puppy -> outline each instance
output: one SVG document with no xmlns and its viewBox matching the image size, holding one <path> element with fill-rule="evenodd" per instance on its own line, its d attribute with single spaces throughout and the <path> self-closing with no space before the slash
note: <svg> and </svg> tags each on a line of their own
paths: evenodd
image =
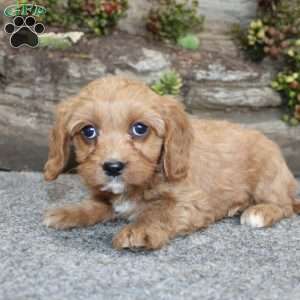
<svg viewBox="0 0 300 300">
<path fill-rule="evenodd" d="M 259 132 L 242 128 L 238 125 L 220 121 L 197 120 L 187 115 L 181 104 L 172 98 L 159 96 L 142 83 L 112 76 L 89 83 L 78 95 L 58 105 L 56 121 L 50 137 L 49 159 L 45 166 L 45 180 L 54 180 L 63 170 L 69 157 L 70 145 L 74 145 L 78 167 L 78 172 L 90 190 L 90 196 L 81 203 L 50 210 L 46 213 L 44 222 L 47 226 L 59 229 L 65 229 L 90 225 L 121 217 L 129 219 L 131 223 L 123 228 L 113 239 L 113 246 L 118 249 L 127 248 L 159 249 L 177 235 L 184 235 L 203 228 L 223 218 L 241 213 L 241 223 L 253 227 L 267 227 L 282 219 L 300 212 L 300 206 L 296 201 L 296 181 L 287 166 L 278 147 L 274 143 Z"/>
</svg>

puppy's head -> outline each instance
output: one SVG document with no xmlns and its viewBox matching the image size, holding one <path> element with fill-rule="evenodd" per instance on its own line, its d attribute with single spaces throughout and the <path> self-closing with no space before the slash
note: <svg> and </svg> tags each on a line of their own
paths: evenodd
<svg viewBox="0 0 300 300">
<path fill-rule="evenodd" d="M 189 122 L 182 106 L 176 101 L 170 98 L 158 96 L 142 83 L 119 78 L 113 76 L 93 82 L 83 89 L 78 96 L 61 103 L 58 107 L 55 125 L 50 135 L 49 152 L 49 159 L 45 166 L 45 179 L 54 180 L 63 170 L 65 165 L 68 160 L 70 144 L 74 145 L 79 172 L 89 186 L 94 189 L 111 192 L 117 194 L 124 192 L 128 186 L 141 186 L 150 181 L 159 165 L 163 166 L 162 171 L 168 181 L 183 179 L 187 173 L 190 146 L 192 138 L 192 133 Z"/>
</svg>

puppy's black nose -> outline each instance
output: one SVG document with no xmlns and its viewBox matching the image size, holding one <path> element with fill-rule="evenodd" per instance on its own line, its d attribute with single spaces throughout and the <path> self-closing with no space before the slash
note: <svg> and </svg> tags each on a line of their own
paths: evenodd
<svg viewBox="0 0 300 300">
<path fill-rule="evenodd" d="M 123 162 L 119 161 L 108 161 L 103 164 L 103 170 L 105 171 L 106 175 L 111 176 L 116 176 L 120 175 L 125 166 L 125 164 Z"/>
</svg>

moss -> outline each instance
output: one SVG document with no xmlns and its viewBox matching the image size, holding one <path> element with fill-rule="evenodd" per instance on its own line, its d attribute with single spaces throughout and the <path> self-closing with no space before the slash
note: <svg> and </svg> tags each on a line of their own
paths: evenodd
<svg viewBox="0 0 300 300">
<path fill-rule="evenodd" d="M 177 44 L 186 49 L 192 50 L 196 50 L 200 47 L 200 43 L 199 39 L 196 35 L 192 34 L 188 34 L 188 35 L 182 37 L 178 39 Z"/>
<path fill-rule="evenodd" d="M 51 36 L 40 36 L 39 39 L 39 43 L 40 47 L 46 47 L 52 49 L 60 50 L 64 50 L 68 48 L 72 47 L 72 43 L 68 38 L 64 38 Z"/>
</svg>

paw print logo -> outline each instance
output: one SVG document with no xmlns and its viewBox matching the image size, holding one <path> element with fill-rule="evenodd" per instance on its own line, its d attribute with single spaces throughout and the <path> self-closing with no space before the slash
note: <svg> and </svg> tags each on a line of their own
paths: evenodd
<svg viewBox="0 0 300 300">
<path fill-rule="evenodd" d="M 29 16 L 25 18 L 21 16 L 16 16 L 11 23 L 6 24 L 4 29 L 7 34 L 11 34 L 10 43 L 12 47 L 17 48 L 23 46 L 28 46 L 34 48 L 38 46 L 39 44 L 38 34 L 43 33 L 45 29 L 44 25 L 41 23 L 36 23 L 34 16 Z"/>
</svg>

